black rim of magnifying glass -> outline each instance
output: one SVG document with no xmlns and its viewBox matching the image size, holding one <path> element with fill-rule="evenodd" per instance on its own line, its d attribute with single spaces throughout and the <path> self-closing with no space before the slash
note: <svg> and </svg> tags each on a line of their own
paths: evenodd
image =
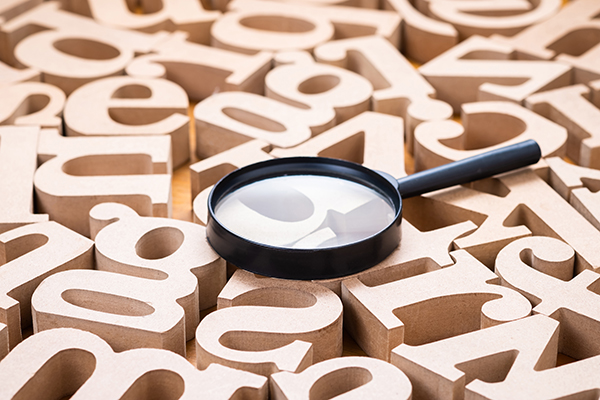
<svg viewBox="0 0 600 400">
<path fill-rule="evenodd" d="M 398 180 L 384 173 L 379 173 L 357 164 L 341 160 L 316 157 L 301 157 L 276 159 L 254 164 L 235 171 L 223 178 L 211 191 L 208 201 L 209 215 L 207 229 L 208 241 L 223 258 L 237 266 L 263 275 L 293 279 L 326 279 L 349 275 L 370 267 L 381 261 L 398 246 L 400 239 L 400 225 L 402 217 L 402 197 L 407 198 L 436 190 L 485 178 L 534 164 L 541 159 L 541 148 L 533 139 L 495 149 L 464 159 L 409 175 Z M 363 240 L 343 246 L 309 250 L 274 247 L 254 242 L 236 235 L 220 224 L 215 216 L 215 207 L 219 200 L 236 189 L 256 181 L 287 175 L 322 175 L 351 180 L 373 189 L 389 200 L 396 212 L 394 220 L 380 232 Z"/>
<path fill-rule="evenodd" d="M 400 227 L 402 216 L 402 202 L 395 179 L 357 164 L 343 160 L 320 157 L 290 157 L 270 160 L 253 164 L 235 171 L 227 175 L 216 184 L 209 195 L 208 205 L 207 237 L 210 244 L 218 254 L 233 265 L 258 274 L 277 278 L 311 280 L 322 279 L 329 279 L 353 274 L 375 265 L 387 257 L 399 245 L 401 232 Z M 227 195 L 238 189 L 251 183 L 265 179 L 291 175 L 320 175 L 350 180 L 363 185 L 377 192 L 386 198 L 395 211 L 395 215 L 391 223 L 379 232 L 365 239 L 341 246 L 312 249 L 298 249 L 270 246 L 244 238 L 234 233 L 221 224 L 215 214 L 216 205 Z"/>
</svg>

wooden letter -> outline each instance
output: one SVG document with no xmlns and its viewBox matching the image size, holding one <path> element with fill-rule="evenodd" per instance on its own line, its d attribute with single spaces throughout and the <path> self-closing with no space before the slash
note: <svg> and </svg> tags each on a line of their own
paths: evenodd
<svg viewBox="0 0 600 400">
<path fill-rule="evenodd" d="M 591 100 L 594 105 L 599 108 L 600 108 L 600 80 L 591 81 L 588 85 L 592 90 Z"/>
<path fill-rule="evenodd" d="M 528 139 L 535 139 L 540 146 L 543 157 L 564 155 L 566 151 L 568 134 L 565 128 L 552 122 L 517 104 L 510 102 L 477 102 L 462 105 L 462 125 L 455 121 L 436 121 L 423 123 L 415 129 L 415 170 L 419 171 L 462 159 L 504 146 L 521 142 Z"/>
<path fill-rule="evenodd" d="M 58 2 L 45 2 L 2 25 L 0 32 L 1 49 L 0 54 L 4 61 L 12 65 L 22 65 L 37 69 L 42 72 L 43 81 L 59 87 L 68 95 L 79 86 L 96 79 L 113 75 L 120 75 L 136 53 L 147 53 L 157 44 L 165 39 L 168 34 L 164 32 L 149 34 L 118 29 L 101 25 L 88 18 L 60 10 Z M 30 34 L 33 26 L 37 33 Z"/>
<path fill-rule="evenodd" d="M 549 182 L 553 188 L 593 225 L 600 230 L 600 194 L 598 191 L 600 188 L 600 171 L 596 169 L 581 167 L 570 164 L 557 157 L 554 157 L 547 160 L 550 171 Z"/>
<path fill-rule="evenodd" d="M 395 46 L 399 47 L 400 16 L 393 12 L 352 7 L 330 6 L 318 6 L 263 0 L 234 0 L 227 5 L 230 11 L 214 23 L 211 33 L 213 46 L 253 54 L 261 50 L 277 51 L 286 50 L 304 50 L 311 51 L 316 46 L 334 38 L 338 39 L 376 34 L 383 36 Z"/>
<path fill-rule="evenodd" d="M 65 104 L 66 97 L 63 91 L 55 86 L 46 83 L 36 82 L 25 82 L 3 87 L 0 85 L 0 97 L 2 101 L 0 105 L 0 124 L 5 125 L 38 125 L 44 128 L 54 128 L 62 132 L 62 115 Z"/>
<path fill-rule="evenodd" d="M 171 213 L 171 176 L 170 139 L 165 136 L 111 137 L 59 137 L 57 130 L 43 130 L 38 150 L 41 161 L 48 160 L 37 169 L 34 180 L 38 209 L 49 214 L 52 219 L 86 236 L 90 235 L 88 219 L 88 213 L 95 204 L 113 201 L 129 205 L 141 215 L 169 217 Z"/>
<path fill-rule="evenodd" d="M 207 212 L 206 200 L 212 185 L 227 173 L 251 163 L 265 160 L 272 157 L 319 156 L 343 159 L 363 164 L 367 167 L 387 172 L 398 178 L 407 174 L 404 170 L 403 129 L 402 119 L 396 117 L 377 113 L 365 112 L 294 147 L 284 149 L 276 147 L 268 155 L 264 150 L 270 147 L 266 142 L 254 140 L 217 154 L 191 166 L 192 182 L 192 191 L 194 199 L 194 217 L 196 222 L 205 224 Z"/>
<path fill-rule="evenodd" d="M 425 196 L 435 202 L 431 215 L 441 215 L 451 213 L 465 220 L 472 220 L 480 227 L 472 233 L 453 242 L 456 247 L 467 250 L 483 263 L 492 269 L 495 258 L 499 251 L 509 243 L 519 238 L 534 235 L 551 236 L 562 240 L 570 245 L 576 252 L 575 268 L 577 272 L 587 269 L 599 270 L 600 266 L 600 254 L 595 243 L 600 243 L 600 232 L 595 228 L 534 172 L 530 169 L 523 170 L 472 183 L 470 188 L 456 187 L 439 191 Z"/>
<path fill-rule="evenodd" d="M 379 3 L 375 0 L 303 0 L 302 3 L 321 6 L 344 6 L 366 8 L 375 9 L 379 8 Z M 212 4 L 215 9 L 220 10 L 224 12 L 227 10 L 227 6 L 230 0 L 213 0 Z"/>
<path fill-rule="evenodd" d="M 162 79 L 135 78 L 122 76 L 102 79 L 87 84 L 79 88 L 70 95 L 65 107 L 64 115 L 67 136 L 89 136 L 93 135 L 104 136 L 137 135 L 170 135 L 173 160 L 173 168 L 179 167 L 189 159 L 189 119 L 187 112 L 189 102 L 185 91 L 175 83 Z"/>
<path fill-rule="evenodd" d="M 553 16 L 558 12 L 562 4 L 562 0 L 541 0 L 534 2 L 516 0 L 499 2 L 495 1 L 488 2 L 484 1 L 476 2 L 459 2 L 451 0 L 432 0 L 428 7 L 429 14 L 432 18 L 451 23 L 463 39 L 475 35 L 489 36 L 493 34 L 512 36 L 526 28 L 544 21 Z"/>
<path fill-rule="evenodd" d="M 1 24 L 36 6 L 44 0 L 4 0 L 0 6 L 0 24 Z"/>
<path fill-rule="evenodd" d="M 237 270 L 219 296 L 218 310 L 207 315 L 201 322 L 196 332 L 196 351 L 198 368 L 203 369 L 214 362 L 268 376 L 274 372 L 283 371 L 299 372 L 314 363 L 342 355 L 342 303 L 334 293 L 319 285 L 308 282 L 259 277 L 245 270 Z"/>
<path fill-rule="evenodd" d="M 527 98 L 526 103 L 527 107 L 541 115 L 567 128 L 569 136 L 567 143 L 567 156 L 579 165 L 590 168 L 600 169 L 600 109 L 594 106 L 590 101 L 590 89 L 584 85 L 580 84 L 572 86 L 556 89 L 535 94 Z"/>
<path fill-rule="evenodd" d="M 192 101 L 199 101 L 221 91 L 232 91 L 236 90 L 262 94 L 264 89 L 264 76 L 271 67 L 272 54 L 263 51 L 253 55 L 247 55 L 185 41 L 187 36 L 176 32 L 167 40 L 154 47 L 152 54 L 143 55 L 135 58 L 127 67 L 126 72 L 129 76 L 151 78 L 166 78 L 183 87 Z"/>
<path fill-rule="evenodd" d="M 36 334 L 25 341 L 0 363 L 0 380 L 4 383 L 0 389 L 0 397 L 13 399 L 50 398 L 70 398 L 76 400 L 95 400 L 118 399 L 130 400 L 142 398 L 187 399 L 207 398 L 221 400 L 239 398 L 240 393 L 248 400 L 267 400 L 267 381 L 264 377 L 214 364 L 205 371 L 199 371 L 183 358 L 171 352 L 155 349 L 139 349 L 115 353 L 108 344 L 97 336 L 90 333 L 74 329 L 55 329 Z"/>
<path fill-rule="evenodd" d="M 333 398 L 339 396 L 349 400 L 353 399 L 358 400 L 368 398 L 407 400 L 411 399 L 412 386 L 405 374 L 394 366 L 380 360 L 366 357 L 344 357 L 327 360 L 316 364 L 297 374 L 285 371 L 279 372 L 270 376 L 271 396 L 272 400 L 298 400 L 312 398 Z"/>
<path fill-rule="evenodd" d="M 143 14 L 131 12 L 127 3 L 132 3 L 131 0 L 61 0 L 68 5 L 67 10 L 94 18 L 101 24 L 119 28 L 136 30 L 144 32 L 172 31 L 183 31 L 187 33 L 189 41 L 205 44 L 210 44 L 210 29 L 213 23 L 221 14 L 220 12 L 205 10 L 200 1 L 192 0 L 162 0 L 146 1 L 134 0 L 133 4 L 139 6 Z"/>
<path fill-rule="evenodd" d="M 86 274 L 58 274 L 47 280 L 37 290 L 32 303 L 35 314 L 34 329 L 39 331 L 60 327 L 73 327 L 94 332 L 106 340 L 116 349 L 127 349 L 141 347 L 165 348 L 185 355 L 185 342 L 193 338 L 199 321 L 199 309 L 214 306 L 219 291 L 225 283 L 225 263 L 208 245 L 203 227 L 187 222 L 161 218 L 141 218 L 131 209 L 123 205 L 107 203 L 94 207 L 90 213 L 92 232 L 95 236 L 97 269 Z"/>
<path fill-rule="evenodd" d="M 365 111 L 369 111 L 371 97 L 373 90 L 371 83 L 360 75 L 339 67 L 312 62 L 312 58 L 306 56 L 303 60 L 279 66 L 272 70 L 266 75 L 265 84 L 266 96 L 282 102 L 314 113 L 327 111 L 334 114 L 335 125 L 343 122 Z M 294 56 L 294 53 L 283 54 L 288 57 Z"/>
<path fill-rule="evenodd" d="M 362 164 L 370 168 L 386 172 L 398 178 L 406 175 L 404 168 L 403 122 L 401 118 L 372 112 L 365 112 L 312 138 L 305 142 L 294 147 L 285 149 L 277 148 L 272 150 L 270 154 L 276 157 L 311 156 L 318 156 L 342 159 Z"/>
<path fill-rule="evenodd" d="M 175 294 L 185 293 L 190 311 L 186 310 L 186 327 L 190 340 L 199 321 L 199 311 L 217 305 L 217 297 L 226 282 L 225 269 L 225 261 L 216 254 L 207 242 L 205 228 L 190 222 L 164 218 L 148 217 L 141 217 L 128 207 L 121 204 L 105 203 L 96 206 L 90 211 L 91 226 L 108 224 L 95 234 L 97 269 L 151 279 L 160 279 L 167 286 L 173 281 L 172 288 Z M 184 301 L 178 300 L 183 307 Z"/>
<path fill-rule="evenodd" d="M 212 34 L 212 42 L 215 47 L 248 54 L 254 54 L 262 50 L 272 51 L 291 50 L 301 50 L 312 51 L 314 47 L 332 39 L 334 35 L 334 28 L 330 20 L 319 13 L 301 14 L 295 9 L 293 13 L 282 3 L 272 2 L 267 10 L 263 2 L 259 3 L 260 8 L 235 9 L 239 2 L 229 2 L 229 11 L 213 25 Z M 281 10 L 280 4 L 287 8 L 287 12 Z"/>
<path fill-rule="evenodd" d="M 507 100 L 522 103 L 526 97 L 536 92 L 568 85 L 571 80 L 571 68 L 567 64 L 551 61 L 528 61 L 511 59 L 511 54 L 513 50 L 510 46 L 499 44 L 489 39 L 478 36 L 473 36 L 422 66 L 418 69 L 436 90 L 439 99 L 448 102 L 457 114 L 462 104 L 469 102 L 487 100 Z"/>
<path fill-rule="evenodd" d="M 0 322 L 8 325 L 8 332 L 9 344 L 11 349 L 23 339 L 22 330 L 32 325 L 31 306 L 31 298 L 35 289 L 46 277 L 61 271 L 73 269 L 90 269 L 94 268 L 93 245 L 92 241 L 54 222 L 44 222 L 20 227 L 4 233 L 0 235 L 0 272 Z"/>
<path fill-rule="evenodd" d="M 0 323 L 0 360 L 1 360 L 8 354 L 9 350 L 9 343 L 8 328 L 6 324 L 4 324 Z"/>
<path fill-rule="evenodd" d="M 51 329 L 68 327 L 89 331 L 99 336 L 108 342 L 115 351 L 120 351 L 143 347 L 160 348 L 170 350 L 181 355 L 185 355 L 186 332 L 184 308 L 178 304 L 171 290 L 165 290 L 165 283 L 156 279 L 148 279 L 111 272 L 94 270 L 71 270 L 55 274 L 45 279 L 34 292 L 31 302 L 33 317 L 34 334 Z"/>
<path fill-rule="evenodd" d="M 534 306 L 533 311 L 553 318 L 559 321 L 561 325 L 559 347 L 560 352 L 576 359 L 586 358 L 600 354 L 600 345 L 598 338 L 600 331 L 600 315 L 598 311 L 600 300 L 598 293 L 600 286 L 600 274 L 586 269 L 574 277 L 574 262 L 575 254 L 572 248 L 560 240 L 548 237 L 535 236 L 514 241 L 501 250 L 496 260 L 495 271 L 501 278 L 502 285 L 513 288 L 528 298 Z"/>
<path fill-rule="evenodd" d="M 242 167 L 256 162 L 263 161 L 274 158 L 268 154 L 271 146 L 267 143 L 259 140 L 252 140 L 245 143 L 214 155 L 191 165 L 190 167 L 190 178 L 191 182 L 192 198 L 196 198 L 199 193 L 210 187 L 228 173 Z"/>
<path fill-rule="evenodd" d="M 453 110 L 448 104 L 435 99 L 436 93 L 432 86 L 424 79 L 394 46 L 380 36 L 361 37 L 330 42 L 319 46 L 315 50 L 315 55 L 318 61 L 344 67 L 362 75 L 370 81 L 374 89 L 372 100 L 372 111 L 404 117 L 407 148 L 412 155 L 413 148 L 413 133 L 416 126 L 423 121 L 444 120 L 452 116 Z"/>
<path fill-rule="evenodd" d="M 312 111 L 291 106 L 269 98 L 250 93 L 238 92 L 224 92 L 212 96 L 199 103 L 194 110 L 194 116 L 196 120 L 196 151 L 199 158 L 209 157 L 254 139 L 259 139 L 278 147 L 293 147 L 307 140 L 313 135 L 333 126 L 335 115 L 332 109 Z"/>
<path fill-rule="evenodd" d="M 35 81 L 40 81 L 40 74 L 38 71 L 31 69 L 19 69 L 13 68 L 0 61 L 0 87 L 20 82 Z"/>
<path fill-rule="evenodd" d="M 402 343 L 418 345 L 450 337 L 524 317 L 530 314 L 531 306 L 526 298 L 514 291 L 497 285 L 499 278 L 486 267 L 465 251 L 460 250 L 450 253 L 456 261 L 455 265 L 369 288 L 357 278 L 352 278 L 342 282 L 342 297 L 344 305 L 344 326 L 366 353 L 370 356 L 389 361 L 391 350 Z"/>
<path fill-rule="evenodd" d="M 453 240 L 478 228 L 473 222 L 467 221 L 437 228 L 430 231 L 421 231 L 409 222 L 406 205 L 407 201 L 403 201 L 403 214 L 401 244 L 384 260 L 375 266 L 355 274 L 340 278 L 313 281 L 326 287 L 341 297 L 341 283 L 348 279 L 355 278 L 368 286 L 376 286 L 439 269 L 452 265 L 454 262 L 448 253 L 448 249 L 451 248 Z M 417 202 L 422 198 L 416 198 Z M 414 201 L 416 199 L 405 199 Z"/>
<path fill-rule="evenodd" d="M 540 22 L 509 38 L 494 35 L 492 40 L 511 46 L 519 59 L 536 59 L 549 60 L 553 59 L 567 63 L 574 67 L 574 83 L 587 83 L 592 80 L 600 78 L 600 42 L 598 38 L 600 30 L 600 22 L 597 17 L 600 12 L 600 4 L 595 0 L 585 0 L 574 2 L 569 2 L 553 17 Z"/>
<path fill-rule="evenodd" d="M 411 0 L 384 0 L 383 5 L 384 8 L 394 10 L 402 16 L 402 42 L 401 49 L 405 55 L 419 63 L 425 63 L 438 56 L 453 47 L 459 42 L 458 33 L 452 25 L 442 21 L 428 17 L 419 10 Z"/>
<path fill-rule="evenodd" d="M 37 148 L 40 131 L 39 127 L 27 127 L 1 126 L 0 131 L 0 233 L 26 224 L 47 221 L 49 215 L 39 214 L 33 214 L 33 180 L 37 165 Z"/>
<path fill-rule="evenodd" d="M 480 385 L 494 386 L 503 381 L 521 380 L 523 376 L 527 376 L 532 387 L 532 376 L 535 372 L 556 366 L 559 327 L 557 322 L 544 316 L 534 316 L 504 324 L 418 346 L 403 344 L 392 350 L 391 362 L 407 374 L 413 385 L 413 400 L 451 400 L 464 398 L 471 399 L 465 391 Z M 486 397 L 487 399 L 534 398 L 515 391 L 513 397 Z M 558 398 L 548 393 L 548 397 L 534 397 L 537 398 Z M 536 392 L 544 389 L 537 386 Z"/>
</svg>

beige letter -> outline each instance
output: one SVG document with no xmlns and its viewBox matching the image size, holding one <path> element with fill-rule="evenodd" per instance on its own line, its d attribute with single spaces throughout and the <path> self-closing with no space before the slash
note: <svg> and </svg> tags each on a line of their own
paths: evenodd
<svg viewBox="0 0 600 400">
<path fill-rule="evenodd" d="M 261 52 L 254 55 L 248 55 L 186 41 L 186 36 L 176 32 L 167 40 L 154 47 L 153 53 L 137 57 L 127 66 L 126 73 L 131 76 L 149 78 L 167 78 L 184 88 L 191 100 L 199 101 L 221 91 L 244 91 L 262 94 L 264 89 L 264 76 L 270 70 L 272 57 L 271 53 Z"/>
<path fill-rule="evenodd" d="M 155 349 L 139 349 L 115 353 L 105 341 L 90 333 L 73 329 L 54 329 L 36 334 L 26 340 L 0 363 L 0 380 L 4 383 L 0 388 L 0 397 L 21 400 L 37 398 L 70 398 L 76 400 L 132 400 L 142 398 L 178 399 L 187 400 L 205 398 L 218 400 L 235 399 L 241 394 L 248 400 L 267 400 L 267 381 L 264 377 L 214 364 L 205 371 L 199 371 L 183 358 L 171 352 Z"/>
<path fill-rule="evenodd" d="M 20 227 L 4 233 L 0 235 L 0 272 L 0 322 L 8 325 L 9 344 L 11 349 L 21 341 L 23 329 L 32 326 L 31 298 L 34 291 L 46 277 L 61 271 L 73 269 L 90 269 L 94 268 L 93 245 L 92 241 L 54 222 L 44 222 Z"/>
<path fill-rule="evenodd" d="M 552 61 L 528 61 L 511 59 L 513 50 L 510 46 L 499 44 L 489 39 L 477 36 L 473 36 L 422 66 L 418 69 L 436 90 L 439 99 L 448 102 L 457 114 L 462 104 L 475 101 L 494 100 L 508 100 L 521 103 L 530 95 L 536 92 L 556 88 L 570 84 L 571 74 L 571 67 L 566 64 Z"/>
<path fill-rule="evenodd" d="M 24 82 L 2 87 L 0 84 L 0 97 L 3 101 L 0 105 L 0 124 L 5 125 L 38 125 L 44 128 L 55 128 L 62 132 L 62 115 L 65 104 L 66 97 L 63 91 L 55 86 L 46 83 L 36 82 Z"/>
<path fill-rule="evenodd" d="M 16 60 L 21 65 L 37 69 L 42 72 L 43 80 L 60 88 L 67 94 L 83 84 L 102 77 L 121 74 L 136 54 L 150 52 L 156 44 L 168 37 L 166 32 L 149 34 L 118 29 L 100 25 L 91 19 L 60 10 L 58 2 L 44 2 L 38 6 L 3 24 L 0 33 L 0 38 L 4 43 L 0 56 L 10 64 L 16 65 Z M 30 34 L 34 26 L 37 33 Z"/>
<path fill-rule="evenodd" d="M 366 357 L 344 357 L 327 360 L 316 364 L 297 374 L 285 371 L 279 372 L 270 376 L 271 388 L 271 398 L 275 400 L 298 400 L 312 398 L 318 398 L 329 399 L 337 397 L 352 400 L 358 400 L 366 398 L 405 400 L 411 399 L 412 386 L 405 374 L 394 366 L 380 360 Z"/>
<path fill-rule="evenodd" d="M 26 127 L 4 126 L 0 128 L 0 233 L 26 224 L 47 221 L 48 215 L 33 213 L 33 180 L 37 165 L 37 149 L 40 132 L 39 127 Z"/>
<path fill-rule="evenodd" d="M 489 101 L 464 104 L 462 108 L 462 124 L 452 120 L 427 122 L 418 126 L 415 131 L 415 170 L 420 171 L 476 155 L 508 145 L 515 144 L 528 139 L 535 139 L 541 149 L 542 157 L 561 156 L 566 153 L 568 135 L 566 129 L 517 104 L 510 102 Z"/>
<path fill-rule="evenodd" d="M 362 349 L 370 356 L 389 361 L 391 350 L 402 343 L 418 345 L 454 336 L 528 316 L 532 310 L 528 300 L 516 292 L 498 285 L 499 278 L 482 264 L 465 251 L 460 250 L 450 253 L 456 261 L 455 265 L 373 287 L 367 286 L 359 280 L 354 278 L 342 282 L 342 297 L 344 304 L 344 325 Z"/>
<path fill-rule="evenodd" d="M 89 237 L 88 213 L 95 204 L 113 201 L 129 205 L 141 215 L 148 216 L 171 216 L 171 178 L 170 139 L 165 136 L 113 137 L 61 137 L 56 130 L 43 130 L 38 150 L 40 159 L 45 162 L 36 171 L 34 180 L 38 210 L 49 213 L 52 219 L 84 235 Z"/>
<path fill-rule="evenodd" d="M 138 135 L 170 135 L 173 161 L 173 168 L 179 167 L 189 159 L 189 118 L 187 114 L 189 102 L 184 90 L 172 82 L 162 79 L 135 78 L 123 76 L 102 79 L 87 84 L 77 89 L 70 95 L 65 107 L 64 116 L 67 136 L 89 136 L 93 135 L 104 136 Z"/>
<path fill-rule="evenodd" d="M 229 281 L 219 296 L 218 310 L 211 313 L 202 320 L 196 332 L 196 351 L 198 368 L 203 369 L 214 362 L 268 376 L 273 373 L 283 370 L 297 372 L 316 362 L 342 355 L 342 305 L 340 300 L 334 293 L 319 285 L 308 282 L 259 277 L 245 270 L 238 270 Z"/>
<path fill-rule="evenodd" d="M 503 381 L 525 380 L 526 375 L 528 384 L 533 390 L 536 372 L 556 366 L 558 335 L 558 322 L 544 316 L 534 316 L 427 344 L 416 346 L 403 344 L 393 349 L 391 362 L 407 374 L 413 385 L 413 395 L 415 400 L 440 400 L 469 399 L 469 390 L 479 384 L 493 387 Z M 515 390 L 512 397 L 486 397 L 486 399 L 533 398 Z M 547 398 L 555 398 L 549 390 Z M 539 386 L 535 391 L 544 390 Z"/>
<path fill-rule="evenodd" d="M 569 138 L 567 142 L 567 156 L 579 165 L 590 168 L 600 169 L 600 110 L 590 102 L 590 89 L 584 85 L 580 84 L 538 93 L 528 97 L 526 101 L 527 107 L 541 115 L 563 126 L 568 130 Z"/>
</svg>

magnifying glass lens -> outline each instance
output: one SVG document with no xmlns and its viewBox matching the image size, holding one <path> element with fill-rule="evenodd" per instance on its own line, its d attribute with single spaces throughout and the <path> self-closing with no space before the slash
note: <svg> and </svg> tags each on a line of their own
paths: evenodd
<svg viewBox="0 0 600 400">
<path fill-rule="evenodd" d="M 358 164 L 336 159 L 317 157 L 288 157 L 272 159 L 249 165 L 229 173 L 216 184 L 208 197 L 207 240 L 218 254 L 233 265 L 261 275 L 290 279 L 331 279 L 360 272 L 381 262 L 397 248 L 401 240 L 402 199 L 492 176 L 535 163 L 541 158 L 541 150 L 535 141 L 530 140 L 396 179 L 384 173 L 377 172 Z"/>
<path fill-rule="evenodd" d="M 232 232 L 248 240 L 270 246 L 299 249 L 313 249 L 342 246 L 363 240 L 376 234 L 388 226 L 394 220 L 396 212 L 390 201 L 377 191 L 354 181 L 324 175 L 289 175 L 260 180 L 241 187 L 223 197 L 215 207 L 215 216 L 222 225 Z"/>
</svg>

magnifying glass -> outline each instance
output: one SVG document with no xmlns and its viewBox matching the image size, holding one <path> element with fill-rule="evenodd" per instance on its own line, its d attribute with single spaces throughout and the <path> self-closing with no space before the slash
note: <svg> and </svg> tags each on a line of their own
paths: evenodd
<svg viewBox="0 0 600 400">
<path fill-rule="evenodd" d="M 240 268 L 262 275 L 280 278 L 306 280 L 335 278 L 359 272 L 375 265 L 384 259 L 399 245 L 401 237 L 402 199 L 484 178 L 536 163 L 541 158 L 541 151 L 534 139 L 522 142 L 397 179 L 386 173 L 375 171 L 352 162 L 320 157 L 295 157 L 274 159 L 253 164 L 234 171 L 222 178 L 213 188 L 208 198 L 207 238 L 214 250 L 227 261 Z"/>
</svg>

